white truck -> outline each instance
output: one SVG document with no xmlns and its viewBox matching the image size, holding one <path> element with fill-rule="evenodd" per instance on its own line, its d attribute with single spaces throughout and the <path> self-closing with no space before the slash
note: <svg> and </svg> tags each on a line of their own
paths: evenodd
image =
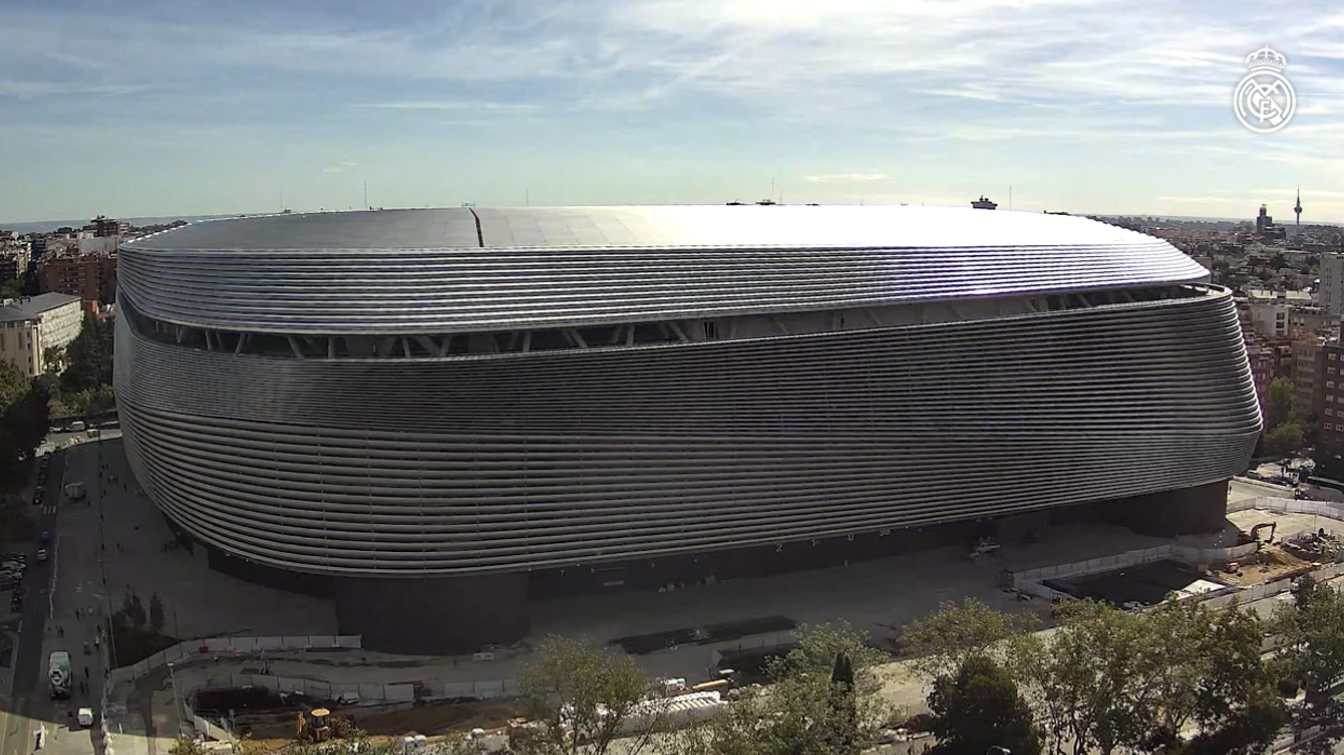
<svg viewBox="0 0 1344 755">
<path fill-rule="evenodd" d="M 53 651 L 49 657 L 48 672 L 51 689 L 51 698 L 56 699 L 68 698 L 70 694 L 71 672 L 71 665 L 69 653 L 65 651 Z"/>
</svg>

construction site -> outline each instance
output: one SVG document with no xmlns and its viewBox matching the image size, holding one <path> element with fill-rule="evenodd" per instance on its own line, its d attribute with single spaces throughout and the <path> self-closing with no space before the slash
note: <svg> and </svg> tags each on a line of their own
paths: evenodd
<svg viewBox="0 0 1344 755">
<path fill-rule="evenodd" d="M 245 736 L 263 749 L 278 749 L 296 740 L 321 742 L 357 728 L 375 739 L 390 738 L 413 750 L 468 735 L 484 750 L 497 750 L 528 731 L 518 681 L 540 637 L 552 634 L 586 638 L 633 659 L 649 678 L 667 680 L 665 689 L 691 717 L 710 714 L 737 694 L 736 689 L 761 681 L 756 672 L 766 658 L 789 651 L 799 626 L 842 620 L 867 633 L 872 644 L 901 658 L 901 627 L 946 601 L 974 597 L 999 610 L 1033 612 L 1048 628 L 1059 602 L 1080 598 L 1100 599 L 1136 612 L 1171 598 L 1202 600 L 1215 607 L 1242 606 L 1267 611 L 1297 576 L 1311 572 L 1328 581 L 1343 571 L 1344 515 L 1337 504 L 1244 494 L 1230 504 L 1226 529 L 1214 535 L 1161 538 L 1102 523 L 1063 525 L 1002 540 L 981 537 L 966 546 L 936 548 L 900 556 L 759 579 L 727 581 L 665 592 L 572 596 L 537 602 L 535 630 L 522 642 L 462 656 L 405 656 L 359 648 L 358 638 L 327 635 L 216 638 L 182 644 L 111 673 L 106 710 L 110 735 L 124 750 L 152 755 L 167 751 L 178 731 L 225 743 Z M 888 701 L 913 712 L 924 708 L 925 684 L 897 659 L 881 672 Z"/>
</svg>

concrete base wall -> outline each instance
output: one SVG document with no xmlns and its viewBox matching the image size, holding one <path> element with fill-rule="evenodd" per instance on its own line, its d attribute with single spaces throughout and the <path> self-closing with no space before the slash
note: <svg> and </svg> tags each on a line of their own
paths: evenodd
<svg viewBox="0 0 1344 755">
<path fill-rule="evenodd" d="M 362 634 L 364 648 L 398 653 L 427 654 L 475 651 L 488 644 L 513 642 L 525 636 L 529 628 L 527 609 L 528 585 L 526 572 L 511 574 L 441 579 L 347 579 L 333 580 L 338 622 L 341 634 Z"/>
<path fill-rule="evenodd" d="M 1225 526 L 1229 480 L 1195 487 L 1091 504 L 1100 510 L 1103 519 L 1123 525 L 1142 533 L 1163 536 L 1174 536 L 1198 533 L 1217 532 Z"/>
</svg>

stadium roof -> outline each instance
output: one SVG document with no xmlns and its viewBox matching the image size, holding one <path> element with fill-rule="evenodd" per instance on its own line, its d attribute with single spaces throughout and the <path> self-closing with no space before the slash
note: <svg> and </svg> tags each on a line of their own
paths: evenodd
<svg viewBox="0 0 1344 755">
<path fill-rule="evenodd" d="M 409 209 L 277 215 L 200 222 L 129 243 L 135 249 L 258 250 L 420 248 L 445 249 L 482 248 L 667 247 L 817 247 L 882 248 L 1145 243 L 1155 240 L 1133 231 L 1079 217 L 1020 212 L 976 211 L 959 208 L 890 206 L 681 205 L 667 206 Z"/>
<path fill-rule="evenodd" d="M 119 288 L 140 312 L 164 321 L 208 328 L 306 334 L 481 332 L 835 309 L 968 298 L 990 298 L 1205 282 L 1209 272 L 1165 241 L 1081 217 L 950 208 L 752 205 L 404 210 L 283 215 L 204 222 L 149 236 L 121 246 Z"/>
</svg>

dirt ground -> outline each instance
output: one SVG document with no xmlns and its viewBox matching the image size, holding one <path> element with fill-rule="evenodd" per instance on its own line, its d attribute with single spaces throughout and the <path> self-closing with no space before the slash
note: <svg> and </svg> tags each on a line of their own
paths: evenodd
<svg viewBox="0 0 1344 755">
<path fill-rule="evenodd" d="M 1266 545 L 1256 554 L 1240 563 L 1239 573 L 1234 574 L 1228 573 L 1220 567 L 1214 571 L 1219 580 L 1242 587 L 1249 587 L 1295 575 L 1313 569 L 1312 564 L 1282 550 L 1276 545 Z"/>
<path fill-rule="evenodd" d="M 434 703 L 403 710 L 360 716 L 357 722 L 359 727 L 372 735 L 386 735 L 399 736 L 412 732 L 429 736 L 477 728 L 492 729 L 505 726 L 510 718 L 521 715 L 517 701 L 480 701 L 459 703 Z"/>
<path fill-rule="evenodd" d="M 355 715 L 355 724 L 375 743 L 387 740 L 399 741 L 408 734 L 423 734 L 431 738 L 452 734 L 461 734 L 477 727 L 489 730 L 505 727 L 510 718 L 520 715 L 516 701 L 479 701 L 481 702 L 434 703 L 407 709 Z M 273 720 L 265 723 L 255 719 L 249 722 L 251 746 L 254 752 L 276 752 L 293 742 L 295 723 L 288 714 L 266 717 Z"/>
</svg>

